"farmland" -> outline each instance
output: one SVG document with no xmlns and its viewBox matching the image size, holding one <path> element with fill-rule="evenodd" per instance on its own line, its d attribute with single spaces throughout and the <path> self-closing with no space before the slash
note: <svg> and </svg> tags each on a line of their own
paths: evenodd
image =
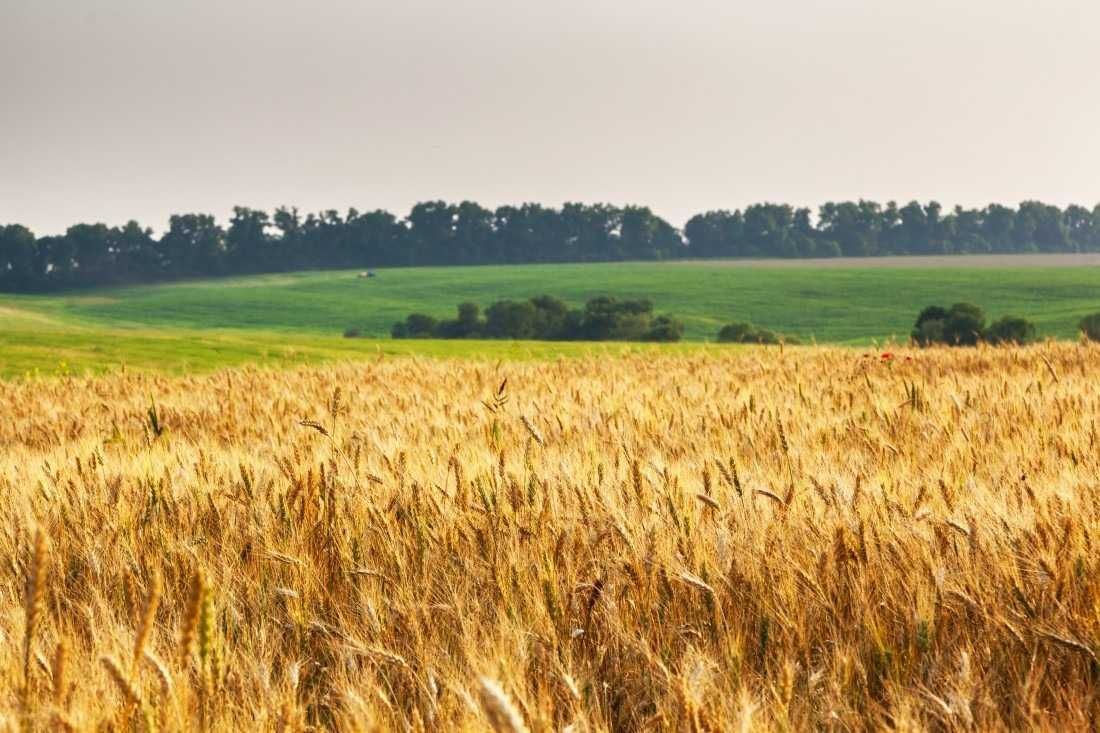
<svg viewBox="0 0 1100 733">
<path fill-rule="evenodd" d="M 1080 317 L 1100 309 L 1100 268 L 1076 256 L 1017 257 L 960 258 L 960 266 L 948 267 L 940 260 L 848 260 L 826 266 L 771 262 L 650 263 L 395 269 L 367 281 L 348 271 L 296 273 L 94 290 L 47 296 L 0 295 L 0 375 L 13 376 L 31 371 L 56 372 L 61 362 L 72 372 L 128 366 L 177 373 L 250 363 L 280 366 L 405 353 L 434 356 L 549 357 L 592 353 L 592 346 L 570 344 L 396 343 L 387 339 L 390 326 L 414 310 L 449 318 L 460 301 L 471 300 L 484 306 L 500 298 L 552 294 L 578 306 L 594 295 L 652 298 L 657 310 L 683 319 L 690 342 L 713 339 L 720 325 L 740 319 L 811 342 L 860 344 L 907 338 L 916 313 L 927 304 L 970 300 L 984 307 L 990 316 L 1023 315 L 1036 322 L 1041 336 L 1072 340 Z M 346 340 L 340 337 L 345 328 L 358 328 L 366 339 Z"/>
<path fill-rule="evenodd" d="M 0 581 L 0 723 L 26 730 L 307 730 L 562 730 L 1021 729 L 1086 730 L 1095 719 L 1100 572 L 1094 547 L 1100 528 L 1098 434 L 1100 347 L 1065 343 L 1020 348 L 905 350 L 869 357 L 845 348 L 741 349 L 542 361 L 399 360 L 171 377 L 144 373 L 0 382 L 0 524 L 5 562 Z"/>
</svg>

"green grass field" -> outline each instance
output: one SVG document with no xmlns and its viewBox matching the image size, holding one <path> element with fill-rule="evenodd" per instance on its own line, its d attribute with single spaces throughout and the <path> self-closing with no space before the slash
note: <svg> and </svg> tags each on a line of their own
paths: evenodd
<svg viewBox="0 0 1100 733">
<path fill-rule="evenodd" d="M 969 300 L 983 306 L 992 319 L 1009 313 L 1033 319 L 1044 337 L 1074 338 L 1080 317 L 1100 310 L 1100 267 L 935 268 L 853 267 L 819 268 L 746 268 L 707 264 L 616 263 L 612 264 L 395 269 L 381 271 L 376 279 L 358 279 L 355 272 L 311 272 L 109 289 L 52 296 L 0 296 L 0 375 L 11 376 L 33 371 L 100 370 L 126 366 L 178 372 L 244 363 L 283 365 L 384 354 L 469 355 L 502 358 L 566 356 L 633 347 L 611 345 L 486 342 L 400 342 L 387 339 L 390 326 L 413 310 L 450 318 L 457 303 L 469 299 L 485 306 L 497 299 L 552 294 L 578 306 L 591 296 L 650 297 L 658 310 L 684 320 L 689 342 L 711 340 L 721 324 L 740 319 L 808 341 L 861 344 L 906 337 L 917 312 L 925 305 Z M 358 327 L 368 339 L 342 339 L 347 327 Z"/>
</svg>

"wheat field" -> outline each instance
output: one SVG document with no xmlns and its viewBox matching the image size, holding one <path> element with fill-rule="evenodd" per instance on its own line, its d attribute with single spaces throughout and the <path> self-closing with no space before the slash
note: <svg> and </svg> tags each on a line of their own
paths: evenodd
<svg viewBox="0 0 1100 733">
<path fill-rule="evenodd" d="M 892 355 L 813 347 L 523 363 L 397 359 L 288 371 L 241 369 L 184 379 L 135 374 L 0 382 L 0 730 L 414 731 L 875 730 L 1095 730 L 1100 686 L 1100 492 L 1100 346 L 1046 344 L 1029 348 L 902 351 Z"/>
</svg>

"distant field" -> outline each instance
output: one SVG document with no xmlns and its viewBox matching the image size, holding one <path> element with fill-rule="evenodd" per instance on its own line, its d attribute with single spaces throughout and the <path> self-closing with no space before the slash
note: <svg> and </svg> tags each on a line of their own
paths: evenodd
<svg viewBox="0 0 1100 733">
<path fill-rule="evenodd" d="M 414 310 L 449 318 L 458 302 L 470 300 L 486 305 L 497 299 L 553 294 L 577 306 L 596 294 L 653 298 L 657 311 L 676 315 L 686 323 L 688 341 L 711 341 L 721 324 L 740 319 L 808 341 L 859 344 L 907 337 L 916 314 L 924 305 L 969 300 L 983 306 L 992 318 L 1011 313 L 1033 319 L 1044 337 L 1075 338 L 1077 321 L 1085 314 L 1100 311 L 1100 272 L 1095 255 L 1016 256 L 875 259 L 783 262 L 629 263 L 396 269 L 380 271 L 376 279 L 360 279 L 351 271 L 295 273 L 98 290 L 53 296 L 0 296 L 0 375 L 20 374 L 36 367 L 53 371 L 62 360 L 72 369 L 107 368 L 121 364 L 179 372 L 242 363 L 281 365 L 361 357 L 376 353 L 471 354 L 503 358 L 591 353 L 592 345 L 428 342 L 393 342 L 388 337 L 390 325 Z M 341 339 L 341 333 L 352 326 L 374 341 Z"/>
</svg>

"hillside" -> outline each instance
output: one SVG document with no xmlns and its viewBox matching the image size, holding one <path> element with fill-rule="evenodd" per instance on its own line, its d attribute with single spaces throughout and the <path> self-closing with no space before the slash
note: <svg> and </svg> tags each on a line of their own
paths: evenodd
<svg viewBox="0 0 1100 733">
<path fill-rule="evenodd" d="M 19 373 L 36 365 L 52 370 L 61 359 L 80 366 L 124 363 L 179 370 L 181 361 L 193 368 L 254 361 L 281 364 L 345 358 L 380 351 L 454 354 L 463 353 L 508 356 L 506 344 L 395 344 L 388 339 L 389 326 L 414 310 L 442 317 L 453 315 L 455 304 L 469 299 L 484 306 L 497 299 L 552 294 L 577 305 L 596 294 L 652 298 L 657 312 L 674 314 L 686 323 L 688 341 L 712 340 L 721 323 L 742 319 L 808 341 L 861 344 L 907 337 L 916 313 L 926 304 L 968 300 L 981 305 L 992 318 L 1012 313 L 1034 319 L 1042 336 L 1074 339 L 1079 318 L 1100 309 L 1100 269 L 1069 258 L 1042 260 L 1058 266 L 1011 266 L 1011 257 L 976 261 L 991 266 L 896 266 L 904 261 L 823 267 L 750 263 L 603 264 L 391 269 L 380 271 L 378 278 L 360 279 L 355 271 L 308 272 L 85 291 L 57 296 L 0 296 L 0 347 L 4 348 L 3 374 Z M 568 354 L 591 347 L 543 344 L 522 346 L 521 352 L 547 355 Z M 349 326 L 382 341 L 348 340 L 339 337 Z"/>
</svg>

